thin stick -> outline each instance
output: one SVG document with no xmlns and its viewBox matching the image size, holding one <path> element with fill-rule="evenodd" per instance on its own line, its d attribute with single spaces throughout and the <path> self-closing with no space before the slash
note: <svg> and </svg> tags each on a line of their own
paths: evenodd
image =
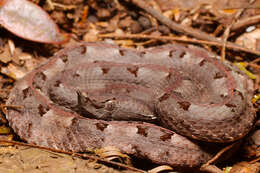
<svg viewBox="0 0 260 173">
<path fill-rule="evenodd" d="M 101 38 L 108 38 L 123 39 L 127 38 L 136 39 L 148 39 L 165 40 L 176 41 L 188 43 L 204 44 L 209 45 L 221 47 L 223 46 L 221 42 L 208 41 L 204 40 L 197 40 L 189 38 L 184 38 L 168 36 L 156 36 L 140 34 L 126 34 L 122 35 L 116 34 L 101 34 L 97 36 Z M 233 50 L 242 51 L 248 53 L 254 54 L 256 55 L 260 55 L 260 51 L 257 51 L 249 49 L 242 47 L 237 47 L 230 44 L 227 44 L 226 47 Z"/>
<path fill-rule="evenodd" d="M 255 15 L 257 16 L 248 17 L 250 18 L 243 19 L 235 23 L 234 24 L 231 28 L 231 31 L 235 31 L 240 29 L 243 28 L 247 27 L 251 25 L 258 24 L 260 21 L 260 15 Z"/>
<path fill-rule="evenodd" d="M 176 23 L 171 20 L 163 15 L 162 13 L 156 10 L 147 4 L 147 1 L 141 0 L 131 0 L 132 4 L 133 3 L 147 12 L 158 20 L 162 23 L 166 25 L 173 30 L 188 35 L 192 36 L 199 39 L 204 40 L 216 42 L 220 44 L 222 44 L 222 40 L 215 37 L 204 32 L 194 29 L 190 27 L 184 26 Z M 248 52 L 252 52 L 254 50 L 250 50 L 246 48 L 231 42 L 227 42 L 227 46 L 232 46 L 232 49 L 238 49 L 243 50 Z M 254 54 L 260 55 L 260 52 L 256 51 L 254 51 Z"/>
<path fill-rule="evenodd" d="M 235 146 L 238 142 L 234 143 L 230 145 L 229 145 L 222 149 L 211 159 L 205 164 L 203 165 L 210 165 L 214 162 L 219 159 L 221 155 Z"/>
</svg>

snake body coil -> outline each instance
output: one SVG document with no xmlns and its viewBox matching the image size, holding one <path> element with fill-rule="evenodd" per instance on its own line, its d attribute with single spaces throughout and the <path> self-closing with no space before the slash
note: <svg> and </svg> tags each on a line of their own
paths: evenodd
<svg viewBox="0 0 260 173">
<path fill-rule="evenodd" d="M 230 65 L 221 63 L 217 58 L 203 49 L 192 46 L 183 46 L 178 44 L 137 51 L 102 43 L 85 43 L 61 51 L 47 62 L 36 69 L 17 82 L 9 97 L 7 104 L 16 105 L 23 105 L 22 109 L 8 108 L 6 117 L 17 134 L 30 143 L 71 151 L 83 151 L 87 148 L 99 148 L 107 146 L 114 146 L 126 153 L 149 159 L 160 164 L 168 164 L 181 167 L 193 167 L 198 166 L 210 159 L 215 152 L 206 148 L 202 148 L 206 143 L 199 141 L 216 142 L 229 142 L 242 138 L 252 128 L 256 114 L 250 101 L 252 94 L 252 82 Z M 154 121 L 162 127 L 140 121 Z"/>
</svg>

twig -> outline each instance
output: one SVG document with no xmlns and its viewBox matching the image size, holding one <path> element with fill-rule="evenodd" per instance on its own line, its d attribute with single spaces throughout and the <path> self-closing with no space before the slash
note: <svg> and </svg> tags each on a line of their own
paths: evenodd
<svg viewBox="0 0 260 173">
<path fill-rule="evenodd" d="M 147 4 L 147 1 L 141 0 L 131 0 L 132 2 L 133 3 L 144 10 L 150 14 L 162 23 L 166 25 L 173 30 L 174 30 L 178 32 L 193 36 L 193 37 L 204 40 L 216 42 L 222 44 L 222 43 L 221 39 L 219 39 L 213 36 L 201 31 L 194 29 L 193 28 L 181 25 L 174 22 L 168 18 L 164 16 L 164 15 Z M 232 46 L 232 49 L 240 49 L 247 50 L 248 53 L 249 51 L 248 49 L 234 43 L 228 41 L 227 44 L 227 46 Z M 255 54 L 260 55 L 260 52 L 256 51 Z"/>
<path fill-rule="evenodd" d="M 122 35 L 116 34 L 101 34 L 97 36 L 101 38 L 108 38 L 123 39 L 127 38 L 136 39 L 148 39 L 165 40 L 176 41 L 188 43 L 203 44 L 215 46 L 222 47 L 222 43 L 221 42 L 209 41 L 201 40 L 197 40 L 189 38 L 184 38 L 168 36 L 156 36 L 140 34 L 126 34 Z M 253 50 L 242 47 L 238 47 L 234 46 L 231 44 L 227 44 L 226 46 L 227 48 L 235 50 L 240 51 L 257 55 L 260 55 L 260 51 Z"/>
<path fill-rule="evenodd" d="M 256 162 L 260 161 L 260 157 L 257 157 L 257 158 L 249 162 L 251 164 L 255 163 Z"/>
<path fill-rule="evenodd" d="M 31 147 L 35 148 L 42 149 L 54 152 L 66 154 L 83 158 L 88 159 L 98 160 L 99 161 L 103 163 L 108 163 L 112 165 L 120 167 L 126 169 L 139 172 L 142 173 L 146 173 L 146 171 L 141 170 L 124 164 L 112 161 L 105 160 L 95 156 L 91 156 L 86 154 L 82 154 L 66 151 L 56 149 L 52 148 L 42 147 L 44 146 L 39 146 L 31 144 L 22 143 L 20 142 L 12 141 L 1 139 L 0 138 L 0 142 L 13 144 L 14 145 L 24 146 Z"/>
<path fill-rule="evenodd" d="M 235 22 L 241 15 L 244 11 L 246 9 L 241 9 L 237 11 L 234 18 L 233 19 L 231 23 L 232 24 L 229 24 L 226 28 L 224 32 L 223 39 L 223 44 L 221 52 L 221 60 L 224 61 L 225 59 L 225 55 L 226 55 L 225 53 L 227 41 L 231 30 L 231 28 Z"/>
<path fill-rule="evenodd" d="M 250 63 L 256 63 L 260 62 L 260 57 L 257 58 Z"/>
<path fill-rule="evenodd" d="M 214 162 L 219 159 L 221 155 L 232 148 L 240 142 L 236 142 L 232 144 L 227 146 L 219 151 L 216 155 L 205 164 L 203 165 L 210 165 Z"/>
<path fill-rule="evenodd" d="M 46 0 L 46 1 L 49 6 L 51 10 L 55 10 L 53 9 L 55 8 L 52 1 L 50 0 Z"/>
<path fill-rule="evenodd" d="M 233 24 L 232 28 L 231 26 L 231 31 L 235 31 L 240 29 L 243 28 L 247 27 L 248 26 L 256 24 L 260 22 L 260 15 L 255 15 L 257 16 L 253 16 L 239 21 Z"/>
<path fill-rule="evenodd" d="M 227 40 L 229 36 L 230 32 L 230 29 L 232 25 L 233 22 L 234 24 L 234 19 L 231 24 L 228 26 L 224 32 L 223 39 L 223 43 L 221 51 L 221 60 L 224 61 L 225 59 L 226 53 L 225 55 L 226 50 Z"/>
<path fill-rule="evenodd" d="M 256 69 L 260 69 L 260 65 L 258 65 L 254 63 L 248 63 L 248 65 Z"/>
<path fill-rule="evenodd" d="M 215 173 L 223 173 L 223 171 L 216 166 L 214 165 L 201 165 L 203 166 L 199 169 L 204 172 Z"/>
<path fill-rule="evenodd" d="M 227 41 L 228 38 L 232 27 L 236 20 L 238 20 L 238 18 L 242 15 L 246 8 L 245 6 L 245 8 L 238 10 L 235 15 L 231 23 L 232 24 L 230 24 L 227 26 L 223 36 L 223 46 L 221 52 L 221 60 L 224 61 L 225 59 L 225 55 L 226 55 L 225 53 Z M 256 0 L 250 0 L 249 4 L 250 3 L 251 4 Z"/>
</svg>

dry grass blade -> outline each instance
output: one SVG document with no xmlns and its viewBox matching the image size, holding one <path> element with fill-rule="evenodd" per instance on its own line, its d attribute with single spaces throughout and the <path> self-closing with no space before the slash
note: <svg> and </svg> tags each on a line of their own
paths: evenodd
<svg viewBox="0 0 260 173">
<path fill-rule="evenodd" d="M 159 166 L 148 171 L 148 173 L 157 173 L 165 171 L 172 171 L 173 169 L 173 168 L 167 165 L 163 165 Z"/>
<path fill-rule="evenodd" d="M 244 63 L 234 63 L 235 65 L 236 66 L 243 72 L 251 79 L 256 79 L 256 76 L 252 73 L 250 72 L 245 68 L 246 64 Z"/>
<path fill-rule="evenodd" d="M 216 44 L 221 44 L 223 47 L 222 43 L 223 41 L 211 35 L 201 31 L 188 27 L 178 24 L 174 22 L 170 19 L 166 17 L 160 12 L 156 10 L 147 3 L 147 2 L 139 0 L 132 0 L 131 2 L 144 10 L 155 18 L 162 23 L 166 25 L 173 30 L 179 32 L 179 33 L 183 33 L 186 35 L 190 35 L 198 39 L 205 40 L 209 41 L 216 42 Z M 239 45 L 232 42 L 227 41 L 226 46 L 227 47 L 232 47 L 232 49 L 236 50 L 240 49 L 239 50 L 243 51 L 248 52 L 259 55 L 260 52 L 258 51 L 251 50 Z"/>
<path fill-rule="evenodd" d="M 130 39 L 149 39 L 162 40 L 166 40 L 182 42 L 187 43 L 204 44 L 209 45 L 221 47 L 223 46 L 223 44 L 218 42 L 213 41 L 199 40 L 194 39 L 190 38 L 183 38 L 171 36 L 157 36 L 141 34 L 99 34 L 98 37 L 103 38 L 123 39 L 129 38 Z M 240 51 L 257 55 L 260 55 L 260 51 L 253 50 L 241 47 L 235 47 L 227 43 L 226 48 L 232 49 L 238 51 Z"/>
</svg>

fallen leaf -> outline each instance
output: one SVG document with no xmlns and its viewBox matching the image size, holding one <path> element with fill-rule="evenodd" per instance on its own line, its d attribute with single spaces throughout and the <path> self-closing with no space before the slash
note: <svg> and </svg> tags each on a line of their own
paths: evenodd
<svg viewBox="0 0 260 173">
<path fill-rule="evenodd" d="M 245 162 L 241 162 L 233 166 L 231 170 L 230 169 L 229 173 L 256 173 L 260 171 L 260 163 L 258 162 L 250 164 L 250 163 Z"/>
<path fill-rule="evenodd" d="M 50 17 L 47 13 L 38 6 L 30 1 L 24 0 L 0 0 L 0 24 L 5 28 L 14 34 L 22 38 L 33 41 L 37 42 L 46 43 L 53 43 L 58 44 L 63 43 L 67 41 L 69 37 L 67 35 L 60 33 L 58 27 Z"/>
</svg>

